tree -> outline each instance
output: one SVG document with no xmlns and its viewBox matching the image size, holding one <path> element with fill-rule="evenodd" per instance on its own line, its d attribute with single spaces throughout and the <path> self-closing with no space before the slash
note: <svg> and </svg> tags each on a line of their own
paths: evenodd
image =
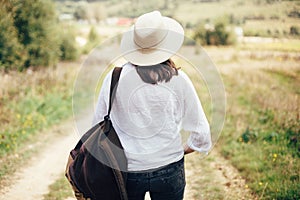
<svg viewBox="0 0 300 200">
<path fill-rule="evenodd" d="M 17 31 L 14 26 L 13 21 L 12 13 L 7 12 L 12 9 L 11 4 L 10 5 L 8 1 L 2 1 L 0 4 L 0 68 L 4 69 L 6 71 L 10 69 L 14 69 L 22 67 L 27 56 L 23 46 L 19 43 L 17 33 Z"/>
<path fill-rule="evenodd" d="M 25 48 L 28 53 L 28 57 L 25 62 L 25 67 L 34 66 L 48 66 L 57 62 L 59 58 L 60 53 L 59 46 L 59 36 L 57 28 L 57 20 L 55 10 L 52 3 L 48 0 L 16 0 L 15 6 L 14 19 L 14 24 L 17 30 L 18 34 L 18 39 L 22 45 L 23 44 Z"/>
</svg>

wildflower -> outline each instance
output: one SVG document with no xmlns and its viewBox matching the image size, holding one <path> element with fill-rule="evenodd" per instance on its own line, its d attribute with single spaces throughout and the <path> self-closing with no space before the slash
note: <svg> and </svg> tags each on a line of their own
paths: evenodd
<svg viewBox="0 0 300 200">
<path fill-rule="evenodd" d="M 248 188 L 248 185 L 246 183 L 245 188 Z"/>
<path fill-rule="evenodd" d="M 263 183 L 261 182 L 259 182 L 260 187 Z"/>
<path fill-rule="evenodd" d="M 275 162 L 277 157 L 277 154 L 275 152 L 273 155 L 273 162 Z"/>
</svg>

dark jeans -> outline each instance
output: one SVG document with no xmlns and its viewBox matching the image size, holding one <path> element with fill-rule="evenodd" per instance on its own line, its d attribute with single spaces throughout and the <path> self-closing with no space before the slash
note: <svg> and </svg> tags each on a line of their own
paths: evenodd
<svg viewBox="0 0 300 200">
<path fill-rule="evenodd" d="M 181 160 L 163 167 L 153 170 L 146 171 L 140 172 L 129 172 L 127 179 L 127 189 L 129 200 L 144 200 L 145 194 L 148 191 L 152 200 L 182 200 L 184 195 L 185 182 L 184 161 L 184 157 Z"/>
</svg>

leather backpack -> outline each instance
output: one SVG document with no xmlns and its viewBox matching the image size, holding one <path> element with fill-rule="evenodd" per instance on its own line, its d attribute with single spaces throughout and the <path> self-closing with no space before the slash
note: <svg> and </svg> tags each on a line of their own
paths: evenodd
<svg viewBox="0 0 300 200">
<path fill-rule="evenodd" d="M 127 200 L 126 185 L 127 160 L 124 151 L 117 134 L 116 134 L 109 116 L 116 90 L 122 68 L 116 66 L 113 71 L 111 82 L 109 106 L 108 113 L 103 120 L 95 125 L 83 135 L 73 150 L 71 150 L 67 164 L 65 174 L 73 189 L 77 200 Z"/>
</svg>

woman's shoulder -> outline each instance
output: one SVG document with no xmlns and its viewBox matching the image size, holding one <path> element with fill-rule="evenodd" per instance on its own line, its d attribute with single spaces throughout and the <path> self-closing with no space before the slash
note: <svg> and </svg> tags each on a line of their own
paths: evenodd
<svg viewBox="0 0 300 200">
<path fill-rule="evenodd" d="M 189 79 L 188 75 L 181 69 L 179 70 L 178 71 L 178 76 L 183 78 L 186 79 L 186 78 Z"/>
<path fill-rule="evenodd" d="M 113 68 L 109 70 L 107 74 L 106 75 L 104 80 L 110 80 L 114 69 L 116 67 L 121 67 L 122 69 L 121 76 L 132 70 L 134 67 L 133 65 L 129 63 L 126 63 L 122 65 L 121 66 L 117 65 Z"/>
<path fill-rule="evenodd" d="M 191 81 L 191 80 L 187 74 L 188 73 L 186 73 L 182 70 L 178 70 L 178 74 L 177 78 L 180 83 L 180 81 L 186 83 L 190 83 Z"/>
</svg>

